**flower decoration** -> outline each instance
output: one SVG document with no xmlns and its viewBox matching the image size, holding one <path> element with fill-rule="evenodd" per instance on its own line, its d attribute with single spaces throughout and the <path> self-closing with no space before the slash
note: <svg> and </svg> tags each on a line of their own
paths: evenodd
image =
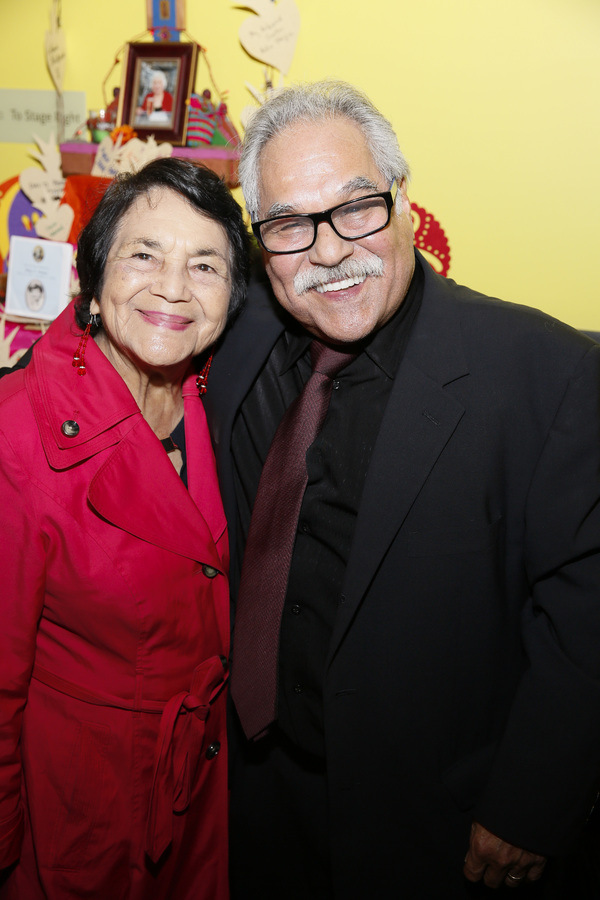
<svg viewBox="0 0 600 900">
<path fill-rule="evenodd" d="M 110 136 L 115 145 L 120 135 L 121 137 L 121 145 L 123 145 L 138 135 L 130 125 L 125 124 L 117 127 L 111 131 Z"/>
</svg>

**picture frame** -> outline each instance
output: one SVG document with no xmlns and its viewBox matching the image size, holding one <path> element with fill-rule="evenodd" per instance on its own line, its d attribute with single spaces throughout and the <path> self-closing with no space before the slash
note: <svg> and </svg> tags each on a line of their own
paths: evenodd
<svg viewBox="0 0 600 900">
<path fill-rule="evenodd" d="M 168 142 L 175 145 L 184 145 L 189 108 L 188 103 L 195 83 L 198 48 L 196 43 L 170 42 L 135 42 L 127 44 L 123 65 L 123 72 L 116 125 L 128 125 L 134 129 L 140 138 L 154 136 L 157 142 Z"/>
<path fill-rule="evenodd" d="M 17 235 L 12 235 L 10 239 L 8 272 L 6 292 L 5 311 L 8 316 L 22 320 L 51 321 L 56 318 L 71 300 L 71 279 L 73 255 L 73 246 L 69 243 Z"/>
</svg>

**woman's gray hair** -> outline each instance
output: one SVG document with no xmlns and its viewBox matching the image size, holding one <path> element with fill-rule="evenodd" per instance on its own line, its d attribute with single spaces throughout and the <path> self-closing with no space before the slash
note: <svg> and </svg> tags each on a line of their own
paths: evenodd
<svg viewBox="0 0 600 900">
<path fill-rule="evenodd" d="M 376 166 L 388 186 L 395 179 L 399 183 L 410 174 L 408 165 L 399 147 L 397 138 L 391 124 L 362 92 L 346 82 L 331 80 L 291 86 L 272 97 L 254 113 L 246 130 L 238 172 L 239 179 L 248 212 L 254 222 L 260 217 L 260 165 L 261 155 L 267 143 L 290 126 L 300 121 L 312 122 L 343 117 L 355 122 L 362 131 Z"/>
<path fill-rule="evenodd" d="M 150 72 L 150 87 L 154 79 L 158 77 L 162 84 L 164 90 L 166 90 L 168 84 L 168 80 L 166 74 L 163 70 L 157 69 L 152 69 Z"/>
</svg>

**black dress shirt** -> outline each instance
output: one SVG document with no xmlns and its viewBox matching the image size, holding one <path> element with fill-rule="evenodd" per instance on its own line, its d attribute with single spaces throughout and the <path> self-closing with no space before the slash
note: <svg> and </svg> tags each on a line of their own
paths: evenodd
<svg viewBox="0 0 600 900">
<path fill-rule="evenodd" d="M 295 744 L 314 755 L 324 756 L 322 713 L 322 686 L 331 633 L 335 620 L 365 477 L 391 387 L 421 302 L 423 274 L 418 260 L 408 294 L 394 317 L 364 342 L 357 356 L 335 379 L 325 425 L 307 453 L 308 482 L 300 513 L 280 634 L 278 706 L 278 724 Z M 284 413 L 311 375 L 310 352 L 311 335 L 292 322 L 276 343 L 269 358 L 241 406 L 233 429 L 232 442 L 238 504 L 237 538 L 244 547 L 261 471 L 275 432 Z M 239 571 L 231 574 L 234 591 L 239 583 Z"/>
</svg>

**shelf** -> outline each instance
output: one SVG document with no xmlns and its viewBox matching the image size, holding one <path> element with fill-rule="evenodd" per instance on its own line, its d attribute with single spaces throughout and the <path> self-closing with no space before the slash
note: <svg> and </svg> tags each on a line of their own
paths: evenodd
<svg viewBox="0 0 600 900">
<path fill-rule="evenodd" d="M 173 147 L 172 157 L 186 159 L 205 165 L 225 180 L 228 187 L 232 188 L 238 186 L 237 173 L 237 164 L 239 157 L 239 150 L 229 150 L 223 147 L 209 145 L 201 147 Z M 64 143 L 60 145 L 62 172 L 65 177 L 72 175 L 91 175 L 95 155 L 99 145 L 82 141 Z"/>
</svg>

